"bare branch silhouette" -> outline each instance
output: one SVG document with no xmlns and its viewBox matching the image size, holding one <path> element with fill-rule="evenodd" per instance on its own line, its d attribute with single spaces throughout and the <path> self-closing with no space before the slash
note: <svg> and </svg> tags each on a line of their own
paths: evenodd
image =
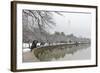
<svg viewBox="0 0 100 73">
<path fill-rule="evenodd" d="M 26 29 L 24 30 L 28 29 L 34 33 L 32 34 L 36 33 L 33 31 L 37 31 L 34 29 L 36 26 L 39 28 L 40 32 L 40 34 L 44 36 L 43 34 L 44 32 L 43 31 L 47 32 L 45 31 L 47 31 L 46 28 L 48 27 L 49 28 L 53 28 L 51 27 L 56 26 L 56 24 L 53 20 L 53 13 L 55 13 L 61 15 L 63 14 L 60 13 L 55 11 L 55 12 L 46 11 L 34 10 L 25 10 L 27 9 L 23 10 L 23 14 L 26 15 L 27 21 L 26 20 L 27 24 L 23 26 L 25 27 L 22 29 Z M 31 17 L 31 21 L 32 22 L 29 21 L 30 19 L 27 18 Z M 25 22 L 25 20 L 22 21 Z M 24 23 L 23 22 L 23 24 L 24 24 Z M 47 36 L 46 35 L 46 37 L 47 37 Z"/>
</svg>

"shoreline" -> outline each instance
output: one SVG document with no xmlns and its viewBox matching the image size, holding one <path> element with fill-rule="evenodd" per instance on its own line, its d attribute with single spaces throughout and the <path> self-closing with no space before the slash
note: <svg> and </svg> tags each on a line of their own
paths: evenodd
<svg viewBox="0 0 100 73">
<path fill-rule="evenodd" d="M 34 53 L 34 49 L 31 51 L 23 52 L 22 54 L 23 60 L 21 61 L 26 62 L 38 62 L 39 60 L 35 57 Z"/>
</svg>

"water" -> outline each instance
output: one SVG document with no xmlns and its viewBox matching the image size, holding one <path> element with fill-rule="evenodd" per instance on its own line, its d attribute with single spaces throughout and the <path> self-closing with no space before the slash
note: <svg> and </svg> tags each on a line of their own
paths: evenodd
<svg viewBox="0 0 100 73">
<path fill-rule="evenodd" d="M 91 51 L 90 44 L 83 44 L 79 45 L 66 45 L 52 46 L 42 48 L 34 49 L 34 51 L 32 52 L 35 57 L 36 58 L 38 58 L 35 60 L 42 61 L 59 61 L 74 60 L 82 60 L 91 59 Z"/>
</svg>

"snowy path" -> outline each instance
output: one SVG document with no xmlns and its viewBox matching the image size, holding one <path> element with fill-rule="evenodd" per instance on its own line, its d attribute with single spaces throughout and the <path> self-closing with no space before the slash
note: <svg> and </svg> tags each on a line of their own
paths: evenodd
<svg viewBox="0 0 100 73">
<path fill-rule="evenodd" d="M 32 52 L 27 49 L 28 50 L 24 50 L 23 55 L 23 62 L 39 62 L 39 60 L 35 57 L 34 53 L 34 49 Z"/>
</svg>

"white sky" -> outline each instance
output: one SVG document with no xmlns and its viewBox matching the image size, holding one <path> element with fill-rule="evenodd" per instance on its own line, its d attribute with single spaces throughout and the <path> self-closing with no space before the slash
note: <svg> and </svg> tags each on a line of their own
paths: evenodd
<svg viewBox="0 0 100 73">
<path fill-rule="evenodd" d="M 92 25 L 91 21 L 92 19 L 90 18 L 92 18 L 91 14 L 77 13 L 72 13 L 60 12 L 64 15 L 62 16 L 61 16 L 57 14 L 54 13 L 53 18 L 56 23 L 56 27 L 55 25 L 52 29 L 48 30 L 52 33 L 56 32 L 54 31 L 64 32 L 65 34 L 69 34 L 73 33 L 75 36 L 82 37 L 86 37 L 90 38 L 91 34 L 91 23 Z"/>
</svg>

